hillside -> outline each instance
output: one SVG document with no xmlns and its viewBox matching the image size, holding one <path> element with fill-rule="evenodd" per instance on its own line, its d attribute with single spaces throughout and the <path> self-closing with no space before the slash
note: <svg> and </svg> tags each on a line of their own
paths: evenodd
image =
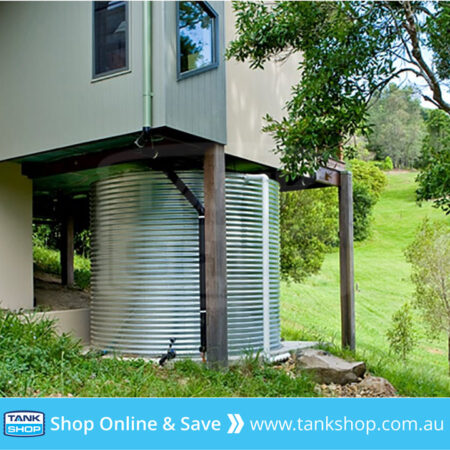
<svg viewBox="0 0 450 450">
<path fill-rule="evenodd" d="M 404 250 L 411 241 L 421 221 L 427 216 L 434 220 L 449 221 L 448 217 L 428 204 L 419 207 L 415 202 L 415 174 L 410 172 L 391 172 L 388 177 L 388 186 L 375 208 L 372 236 L 365 242 L 355 244 L 356 322 L 357 348 L 358 358 L 364 358 L 373 372 L 390 380 L 403 395 L 418 396 L 450 396 L 450 378 L 448 374 L 446 337 L 441 335 L 438 340 L 430 340 L 422 328 L 420 344 L 410 357 L 406 365 L 398 361 L 397 357 L 390 354 L 385 334 L 390 324 L 392 314 L 407 300 L 412 298 L 413 286 L 410 279 L 410 265 L 405 261 Z M 283 336 L 287 339 L 319 339 L 340 345 L 339 266 L 338 252 L 327 255 L 321 272 L 301 285 L 283 283 L 282 288 L 282 320 Z"/>
</svg>

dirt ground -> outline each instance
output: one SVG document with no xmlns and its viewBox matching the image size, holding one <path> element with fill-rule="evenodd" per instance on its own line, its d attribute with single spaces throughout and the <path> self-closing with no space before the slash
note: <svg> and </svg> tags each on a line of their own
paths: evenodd
<svg viewBox="0 0 450 450">
<path fill-rule="evenodd" d="M 89 291 L 80 289 L 75 287 L 65 287 L 61 285 L 60 277 L 42 272 L 34 272 L 34 287 L 35 305 L 38 309 L 47 310 L 62 310 L 84 308 L 89 307 L 90 301 L 90 295 Z"/>
</svg>

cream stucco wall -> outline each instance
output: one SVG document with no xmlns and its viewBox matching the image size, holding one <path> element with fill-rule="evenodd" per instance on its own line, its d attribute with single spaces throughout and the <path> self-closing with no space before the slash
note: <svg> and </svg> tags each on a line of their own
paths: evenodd
<svg viewBox="0 0 450 450">
<path fill-rule="evenodd" d="M 12 163 L 0 163 L 0 308 L 16 309 L 33 307 L 33 267 L 32 244 L 32 182 L 27 178 L 21 175 L 21 165 Z"/>
<path fill-rule="evenodd" d="M 292 56 L 282 62 L 271 61 L 265 65 L 264 70 L 259 69 L 253 70 L 245 63 L 233 60 L 227 61 L 227 140 L 226 153 L 278 168 L 279 162 L 278 158 L 272 151 L 275 145 L 271 136 L 260 131 L 265 124 L 263 118 L 267 113 L 279 120 L 283 114 L 283 108 L 291 93 L 291 87 L 299 81 L 298 63 L 300 57 Z M 226 41 L 230 42 L 234 37 L 234 17 L 231 2 L 226 2 L 225 6 L 226 20 Z"/>
</svg>

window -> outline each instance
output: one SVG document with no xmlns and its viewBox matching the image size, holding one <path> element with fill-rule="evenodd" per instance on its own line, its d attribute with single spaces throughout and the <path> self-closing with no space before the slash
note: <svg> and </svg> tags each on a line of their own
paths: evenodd
<svg viewBox="0 0 450 450">
<path fill-rule="evenodd" d="M 178 3 L 178 71 L 180 77 L 217 67 L 217 14 L 206 2 L 182 1 Z"/>
<path fill-rule="evenodd" d="M 94 78 L 123 71 L 128 69 L 128 6 L 126 1 L 96 1 L 94 4 L 94 55 L 93 59 L 94 67 L 93 74 Z"/>
</svg>

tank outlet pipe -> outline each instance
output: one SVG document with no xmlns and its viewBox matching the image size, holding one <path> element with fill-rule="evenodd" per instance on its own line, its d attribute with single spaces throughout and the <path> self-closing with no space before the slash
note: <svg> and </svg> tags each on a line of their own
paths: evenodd
<svg viewBox="0 0 450 450">
<path fill-rule="evenodd" d="M 205 360 L 205 356 L 207 349 L 206 333 L 207 329 L 206 314 L 206 274 L 205 239 L 205 208 L 195 195 L 183 181 L 178 176 L 175 171 L 163 171 L 168 178 L 198 213 L 199 245 L 199 273 L 200 309 L 200 346 L 199 350 L 202 356 L 203 363 Z"/>
<path fill-rule="evenodd" d="M 151 51 L 152 43 L 152 1 L 146 0 L 143 3 L 143 133 L 146 137 L 150 132 L 152 124 L 152 67 L 151 69 L 152 59 Z"/>
</svg>

